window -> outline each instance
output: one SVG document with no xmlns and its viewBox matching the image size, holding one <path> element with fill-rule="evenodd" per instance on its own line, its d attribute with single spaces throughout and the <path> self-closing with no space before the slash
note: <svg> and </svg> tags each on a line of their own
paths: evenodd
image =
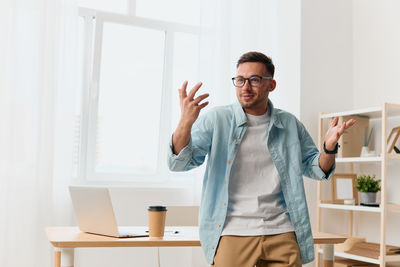
<svg viewBox="0 0 400 267">
<path fill-rule="evenodd" d="M 161 0 L 136 0 L 136 7 L 135 11 L 137 16 L 147 18 L 191 25 L 200 25 L 200 0 L 193 0 L 189 1 L 185 0 L 167 0 L 169 1 Z"/>
<path fill-rule="evenodd" d="M 99 82 L 99 96 L 97 118 L 97 154 L 94 171 L 111 173 L 120 172 L 130 173 L 135 172 L 146 174 L 153 173 L 157 170 L 161 107 L 164 64 L 163 66 L 165 35 L 163 31 L 142 28 L 129 25 L 112 23 L 104 23 L 102 43 Z"/>
<path fill-rule="evenodd" d="M 162 6 L 162 14 L 173 14 L 177 7 L 186 3 L 182 1 L 173 1 L 167 6 L 161 1 L 116 1 L 116 6 L 110 7 L 100 1 L 79 0 L 81 5 L 80 14 L 83 20 L 81 25 L 83 37 L 82 109 L 76 124 L 79 129 L 77 136 L 77 157 L 79 178 L 91 181 L 124 182 L 138 181 L 155 182 L 171 176 L 166 164 L 167 148 L 172 133 L 178 122 L 180 111 L 177 89 L 185 79 L 195 82 L 198 78 L 199 32 L 198 26 L 199 10 L 196 6 L 197 1 L 193 1 L 190 18 L 184 16 L 174 20 L 152 10 L 154 5 Z M 113 13 L 103 11 L 109 8 Z"/>
</svg>

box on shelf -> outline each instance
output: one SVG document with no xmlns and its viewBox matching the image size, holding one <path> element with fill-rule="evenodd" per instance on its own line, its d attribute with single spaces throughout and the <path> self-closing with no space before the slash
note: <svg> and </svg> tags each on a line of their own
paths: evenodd
<svg viewBox="0 0 400 267">
<path fill-rule="evenodd" d="M 342 136 L 339 141 L 338 157 L 360 157 L 361 151 L 363 144 L 365 129 L 367 127 L 369 135 L 369 117 L 365 116 L 357 115 L 350 116 L 343 116 L 339 117 L 338 125 L 351 119 L 355 119 L 356 123 L 351 127 L 345 130 L 344 134 Z"/>
</svg>

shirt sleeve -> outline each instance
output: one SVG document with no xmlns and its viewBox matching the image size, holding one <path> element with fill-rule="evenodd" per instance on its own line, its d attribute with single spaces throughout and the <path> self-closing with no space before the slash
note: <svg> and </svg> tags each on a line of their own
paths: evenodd
<svg viewBox="0 0 400 267">
<path fill-rule="evenodd" d="M 187 145 L 180 151 L 178 155 L 174 154 L 173 150 L 172 135 L 169 143 L 168 156 L 168 165 L 170 170 L 173 171 L 186 171 L 187 169 L 186 167 L 188 164 L 192 154 L 192 139 L 190 138 L 188 145 Z"/>
<path fill-rule="evenodd" d="M 209 152 L 211 147 L 212 132 L 208 118 L 205 116 L 201 116 L 195 123 L 192 128 L 191 132 L 191 136 L 188 145 L 181 150 L 178 155 L 174 154 L 173 149 L 172 136 L 169 143 L 168 156 L 168 166 L 171 171 L 187 171 L 199 166 L 204 162 L 206 156 Z"/>
<path fill-rule="evenodd" d="M 327 174 L 321 168 L 319 164 L 319 159 L 321 155 L 321 154 L 319 151 L 318 154 L 313 160 L 312 165 L 312 172 L 314 173 L 315 177 L 311 177 L 311 178 L 315 178 L 319 180 L 329 180 L 332 176 L 334 173 L 336 167 L 336 163 L 335 162 Z"/>
</svg>

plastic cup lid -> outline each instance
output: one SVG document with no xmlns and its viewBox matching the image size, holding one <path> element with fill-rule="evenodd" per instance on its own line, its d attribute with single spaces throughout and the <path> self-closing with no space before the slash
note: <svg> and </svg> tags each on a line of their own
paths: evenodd
<svg viewBox="0 0 400 267">
<path fill-rule="evenodd" d="M 164 206 L 149 206 L 148 211 L 167 211 L 167 208 Z"/>
</svg>

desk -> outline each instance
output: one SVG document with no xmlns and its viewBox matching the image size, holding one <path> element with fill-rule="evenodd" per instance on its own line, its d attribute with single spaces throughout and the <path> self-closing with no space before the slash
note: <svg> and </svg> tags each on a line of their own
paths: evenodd
<svg viewBox="0 0 400 267">
<path fill-rule="evenodd" d="M 133 238 L 118 238 L 89 234 L 82 232 L 76 227 L 47 227 L 46 232 L 48 239 L 55 249 L 54 256 L 54 267 L 73 267 L 74 263 L 74 248 L 115 247 L 198 247 L 201 245 L 199 240 L 198 227 L 166 227 L 166 231 L 177 230 L 178 234 L 167 234 L 162 238 L 139 237 Z M 314 244 L 323 244 L 324 254 L 324 267 L 333 266 L 333 256 L 334 244 L 343 243 L 346 239 L 346 237 L 330 234 L 313 232 Z"/>
</svg>

